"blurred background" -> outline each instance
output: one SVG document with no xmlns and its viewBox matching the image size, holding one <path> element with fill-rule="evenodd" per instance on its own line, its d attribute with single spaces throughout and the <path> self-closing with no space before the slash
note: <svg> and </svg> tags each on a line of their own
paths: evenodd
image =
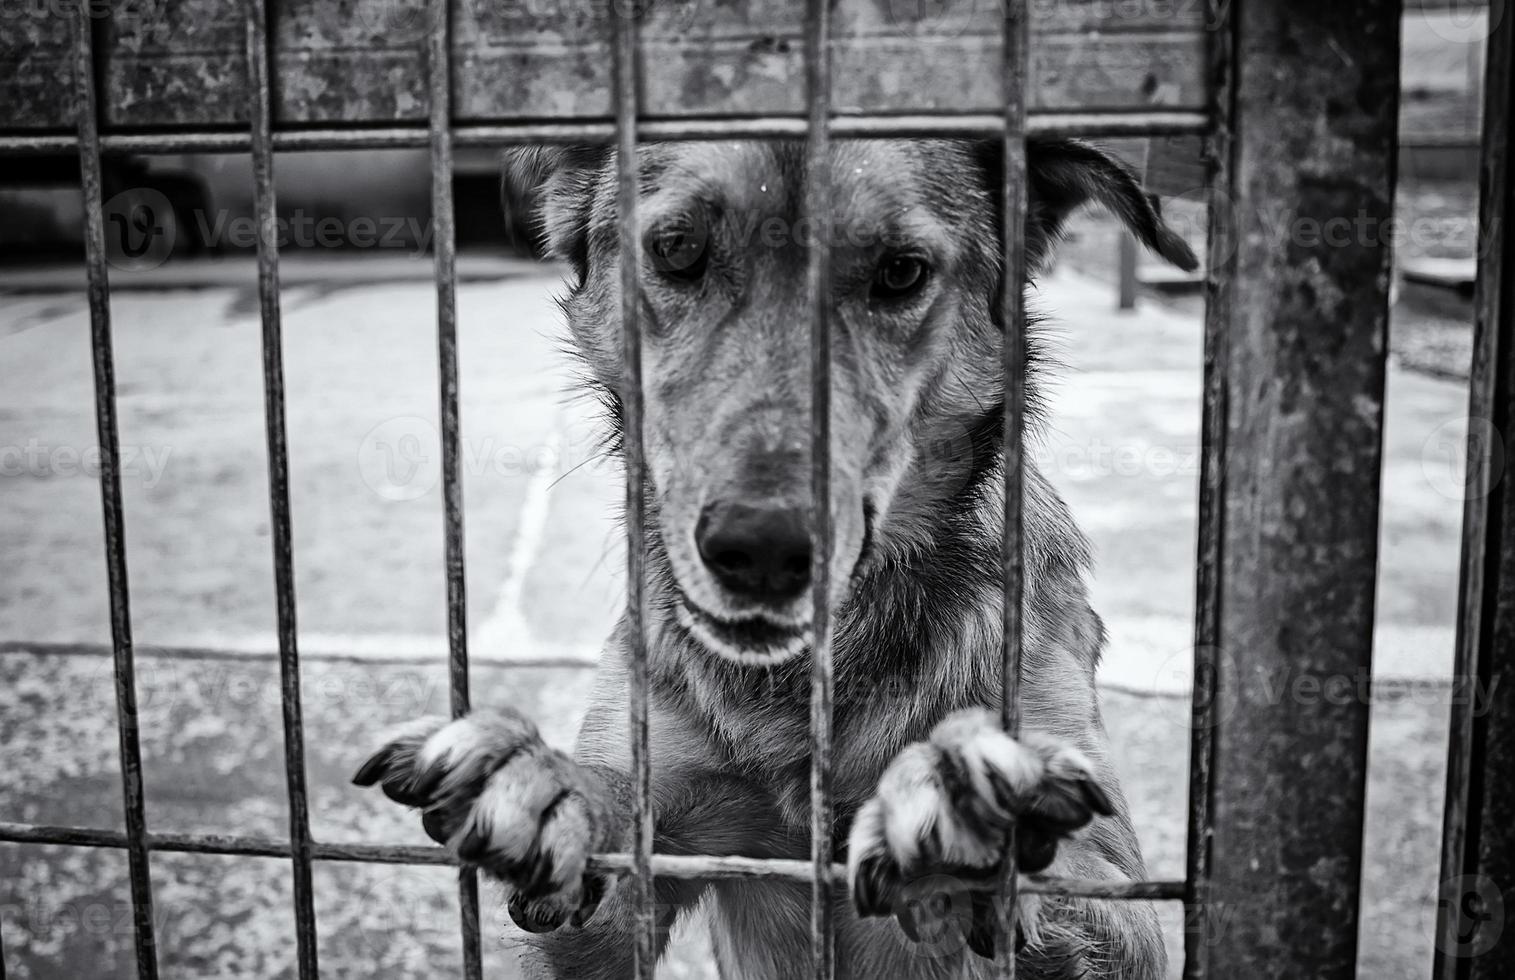
<svg viewBox="0 0 1515 980">
<path fill-rule="evenodd" d="M 286 836 L 249 161 L 244 154 L 108 158 L 106 193 L 129 567 L 149 823 L 154 830 Z M 445 614 L 427 153 L 283 153 L 277 159 L 296 572 L 313 829 L 319 840 L 425 843 L 409 814 L 346 783 L 384 725 L 446 710 Z M 1479 85 L 1486 18 L 1481 6 L 1429 3 L 1405 16 L 1396 288 L 1392 313 L 1362 977 L 1424 977 L 1432 948 L 1448 705 L 1465 692 L 1450 683 L 1477 220 Z M 1112 637 L 1101 675 L 1107 723 L 1153 877 L 1182 877 L 1204 273 L 1182 276 L 1137 253 L 1112 219 L 1082 216 L 1034 296 L 1063 369 L 1052 384 L 1050 422 L 1032 449 L 1096 544 L 1095 604 Z M 120 828 L 121 812 L 76 157 L 0 159 L 0 660 L 0 821 Z M 622 474 L 603 454 L 593 403 L 577 397 L 556 305 L 562 270 L 537 261 L 501 216 L 497 154 L 459 150 L 455 170 L 470 646 L 475 703 L 520 706 L 563 748 L 573 737 L 594 657 L 622 602 L 624 553 L 614 518 Z M 123 852 L 0 844 L 0 937 L 14 978 L 131 976 L 131 920 Z M 294 964 L 288 861 L 159 854 L 152 863 L 165 976 L 289 976 Z M 324 863 L 316 866 L 322 968 L 334 976 L 441 976 L 459 970 L 456 890 L 450 870 Z M 1207 221 L 1197 140 L 1140 140 L 1115 144 L 1201 253 Z M 517 975 L 501 897 L 485 891 L 488 975 Z M 679 937 L 664 976 L 713 976 L 697 922 Z M 1171 949 L 1182 943 L 1178 911 L 1163 908 Z"/>
</svg>

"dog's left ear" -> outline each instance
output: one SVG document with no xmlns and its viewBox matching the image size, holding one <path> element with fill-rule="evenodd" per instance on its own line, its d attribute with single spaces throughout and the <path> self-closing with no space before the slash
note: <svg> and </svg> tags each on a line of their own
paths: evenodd
<svg viewBox="0 0 1515 980">
<path fill-rule="evenodd" d="M 1163 221 L 1156 195 L 1147 195 L 1130 169 L 1090 145 L 1063 139 L 1031 138 L 1027 140 L 1028 208 L 1026 223 L 1028 265 L 1033 269 L 1040 266 L 1062 233 L 1065 222 L 1073 212 L 1084 205 L 1099 204 L 1113 213 L 1147 248 L 1183 270 L 1192 271 L 1198 267 L 1198 259 L 1183 238 Z M 999 142 L 983 143 L 981 151 L 988 175 L 996 182 L 995 195 L 997 199 L 1004 166 Z"/>
<path fill-rule="evenodd" d="M 520 147 L 506 151 L 502 158 L 502 204 L 508 230 L 531 236 L 535 245 L 547 255 L 567 261 L 573 268 L 581 285 L 587 273 L 588 259 L 588 230 L 595 180 L 609 157 L 609 147 L 601 145 Z"/>
</svg>

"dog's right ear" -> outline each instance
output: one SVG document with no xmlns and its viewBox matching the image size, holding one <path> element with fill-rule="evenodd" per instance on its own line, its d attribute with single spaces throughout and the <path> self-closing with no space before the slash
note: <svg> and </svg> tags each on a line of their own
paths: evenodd
<svg viewBox="0 0 1515 980">
<path fill-rule="evenodd" d="M 505 152 L 503 159 L 502 202 L 507 228 L 529 234 L 533 243 L 546 255 L 568 261 L 581 285 L 586 278 L 588 265 L 588 231 L 596 179 L 609 158 L 609 145 L 587 146 L 543 146 L 514 148 Z"/>
</svg>

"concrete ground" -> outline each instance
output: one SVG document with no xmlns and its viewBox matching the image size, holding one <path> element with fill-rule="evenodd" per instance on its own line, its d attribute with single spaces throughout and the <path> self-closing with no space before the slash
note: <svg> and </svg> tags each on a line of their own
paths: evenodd
<svg viewBox="0 0 1515 980">
<path fill-rule="evenodd" d="M 185 655 L 185 647 L 265 654 L 275 647 L 254 269 L 243 263 L 181 289 L 139 289 L 123 274 L 113 296 L 126 516 L 150 826 L 163 830 L 284 835 L 277 667 L 265 656 L 235 662 Z M 313 827 L 321 840 L 423 841 L 413 820 L 345 780 L 383 724 L 446 707 L 445 634 L 433 299 L 428 264 L 386 260 L 360 272 L 302 275 L 293 260 L 284 300 L 294 530 Z M 1115 752 L 1154 877 L 1182 876 L 1188 671 L 1200 363 L 1198 318 L 1153 302 L 1120 315 L 1112 286 L 1065 269 L 1044 282 L 1039 297 L 1066 368 L 1052 392 L 1052 422 L 1035 449 L 1099 550 L 1094 596 L 1113 640 L 1102 676 Z M 552 270 L 500 261 L 459 286 L 470 639 L 476 701 L 522 706 L 563 746 L 570 740 L 588 676 L 583 670 L 507 668 L 513 657 L 591 658 L 620 604 L 623 557 L 612 516 L 620 474 L 599 456 L 591 405 L 565 397 L 574 368 L 560 352 Z M 11 572 L 0 585 L 0 821 L 120 826 L 109 663 L 91 651 L 109 642 L 98 490 L 87 449 L 93 444 L 87 312 L 76 288 L 0 293 L 0 545 Z M 1452 617 L 1460 504 L 1454 446 L 1466 400 L 1459 385 L 1393 370 L 1386 441 L 1378 671 L 1421 681 L 1374 710 L 1362 977 L 1424 976 L 1431 946 L 1445 738 Z M 12 977 L 125 976 L 132 953 L 120 853 L 0 845 L 0 931 Z M 167 975 L 264 977 L 288 974 L 293 954 L 285 862 L 167 855 L 153 859 Z M 333 975 L 433 976 L 456 972 L 455 897 L 446 871 L 330 864 L 317 870 L 323 965 Z M 488 896 L 490 975 L 515 976 L 496 896 Z M 664 971 L 669 977 L 710 975 L 701 939 L 692 935 Z M 1179 921 L 1168 909 L 1170 944 L 1177 948 Z"/>
</svg>

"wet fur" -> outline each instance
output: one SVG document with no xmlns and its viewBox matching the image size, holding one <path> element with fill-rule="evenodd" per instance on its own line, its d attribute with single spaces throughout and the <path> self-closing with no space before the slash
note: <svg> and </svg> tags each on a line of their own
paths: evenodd
<svg viewBox="0 0 1515 980">
<path fill-rule="evenodd" d="M 937 332 L 883 368 L 854 320 L 838 313 L 833 432 L 835 459 L 838 594 L 834 618 L 834 787 L 839 861 L 854 817 L 895 757 L 953 711 L 1000 703 L 1002 479 L 997 148 L 963 141 L 840 143 L 835 151 L 839 210 L 918 212 L 947 257 Z M 776 276 L 772 294 L 744 298 L 733 314 L 774 333 L 735 353 L 710 346 L 725 340 L 660 338 L 660 313 L 699 316 L 675 298 L 648 300 L 648 565 L 653 783 L 658 853 L 809 857 L 808 655 L 767 668 L 745 667 L 716 657 L 679 624 L 675 609 L 691 586 L 682 540 L 666 540 L 689 520 L 685 489 L 735 481 L 730 460 L 747 452 L 788 452 L 776 465 L 794 479 L 773 492 L 809 493 L 795 434 L 808 431 L 808 397 L 792 378 L 748 370 L 782 395 L 724 418 L 722 399 L 756 398 L 738 367 L 768 357 L 791 321 L 754 321 L 751 310 L 782 306 L 798 287 L 791 254 L 757 269 L 751 289 Z M 1086 596 L 1089 547 L 1052 485 L 1028 463 L 1025 475 L 1024 726 L 1081 750 L 1116 811 L 1064 840 L 1048 873 L 1116 881 L 1143 877 L 1141 855 L 1109 757 L 1093 679 L 1105 633 Z M 602 149 L 523 151 L 511 161 L 507 206 L 542 211 L 547 249 L 570 264 L 574 281 L 563 305 L 592 384 L 605 402 L 613 441 L 621 418 L 614 160 Z M 808 961 L 809 886 L 658 880 L 660 943 L 679 915 L 700 910 L 709 922 L 723 978 L 784 978 L 805 975 Z M 1018 957 L 1022 977 L 1053 979 L 1104 976 L 1154 980 L 1165 975 L 1165 955 L 1154 913 L 1146 903 L 1026 899 L 1026 947 Z M 1070 210 L 1091 200 L 1108 205 L 1153 249 L 1182 265 L 1194 260 L 1122 169 L 1080 143 L 1033 143 L 1027 251 L 1033 269 L 1043 262 Z M 671 182 L 711 193 L 780 188 L 779 213 L 799 214 L 804 158 L 797 144 L 738 144 L 728 147 L 648 146 L 639 160 L 644 196 L 655 202 Z M 862 919 L 839 897 L 837 971 L 841 977 L 989 977 L 992 965 L 956 941 L 913 944 L 892 919 Z M 625 622 L 610 639 L 574 755 L 609 812 L 629 812 Z M 630 974 L 628 887 L 613 884 L 587 925 L 529 936 L 523 957 L 531 976 L 620 977 Z M 1034 335 L 1027 438 L 1034 438 L 1040 420 Z M 611 827 L 607 847 L 627 848 L 629 827 Z M 680 411 L 714 430 L 680 429 Z M 868 166 L 873 184 L 847 184 Z M 686 373 L 692 365 L 717 375 L 714 381 Z"/>
</svg>

